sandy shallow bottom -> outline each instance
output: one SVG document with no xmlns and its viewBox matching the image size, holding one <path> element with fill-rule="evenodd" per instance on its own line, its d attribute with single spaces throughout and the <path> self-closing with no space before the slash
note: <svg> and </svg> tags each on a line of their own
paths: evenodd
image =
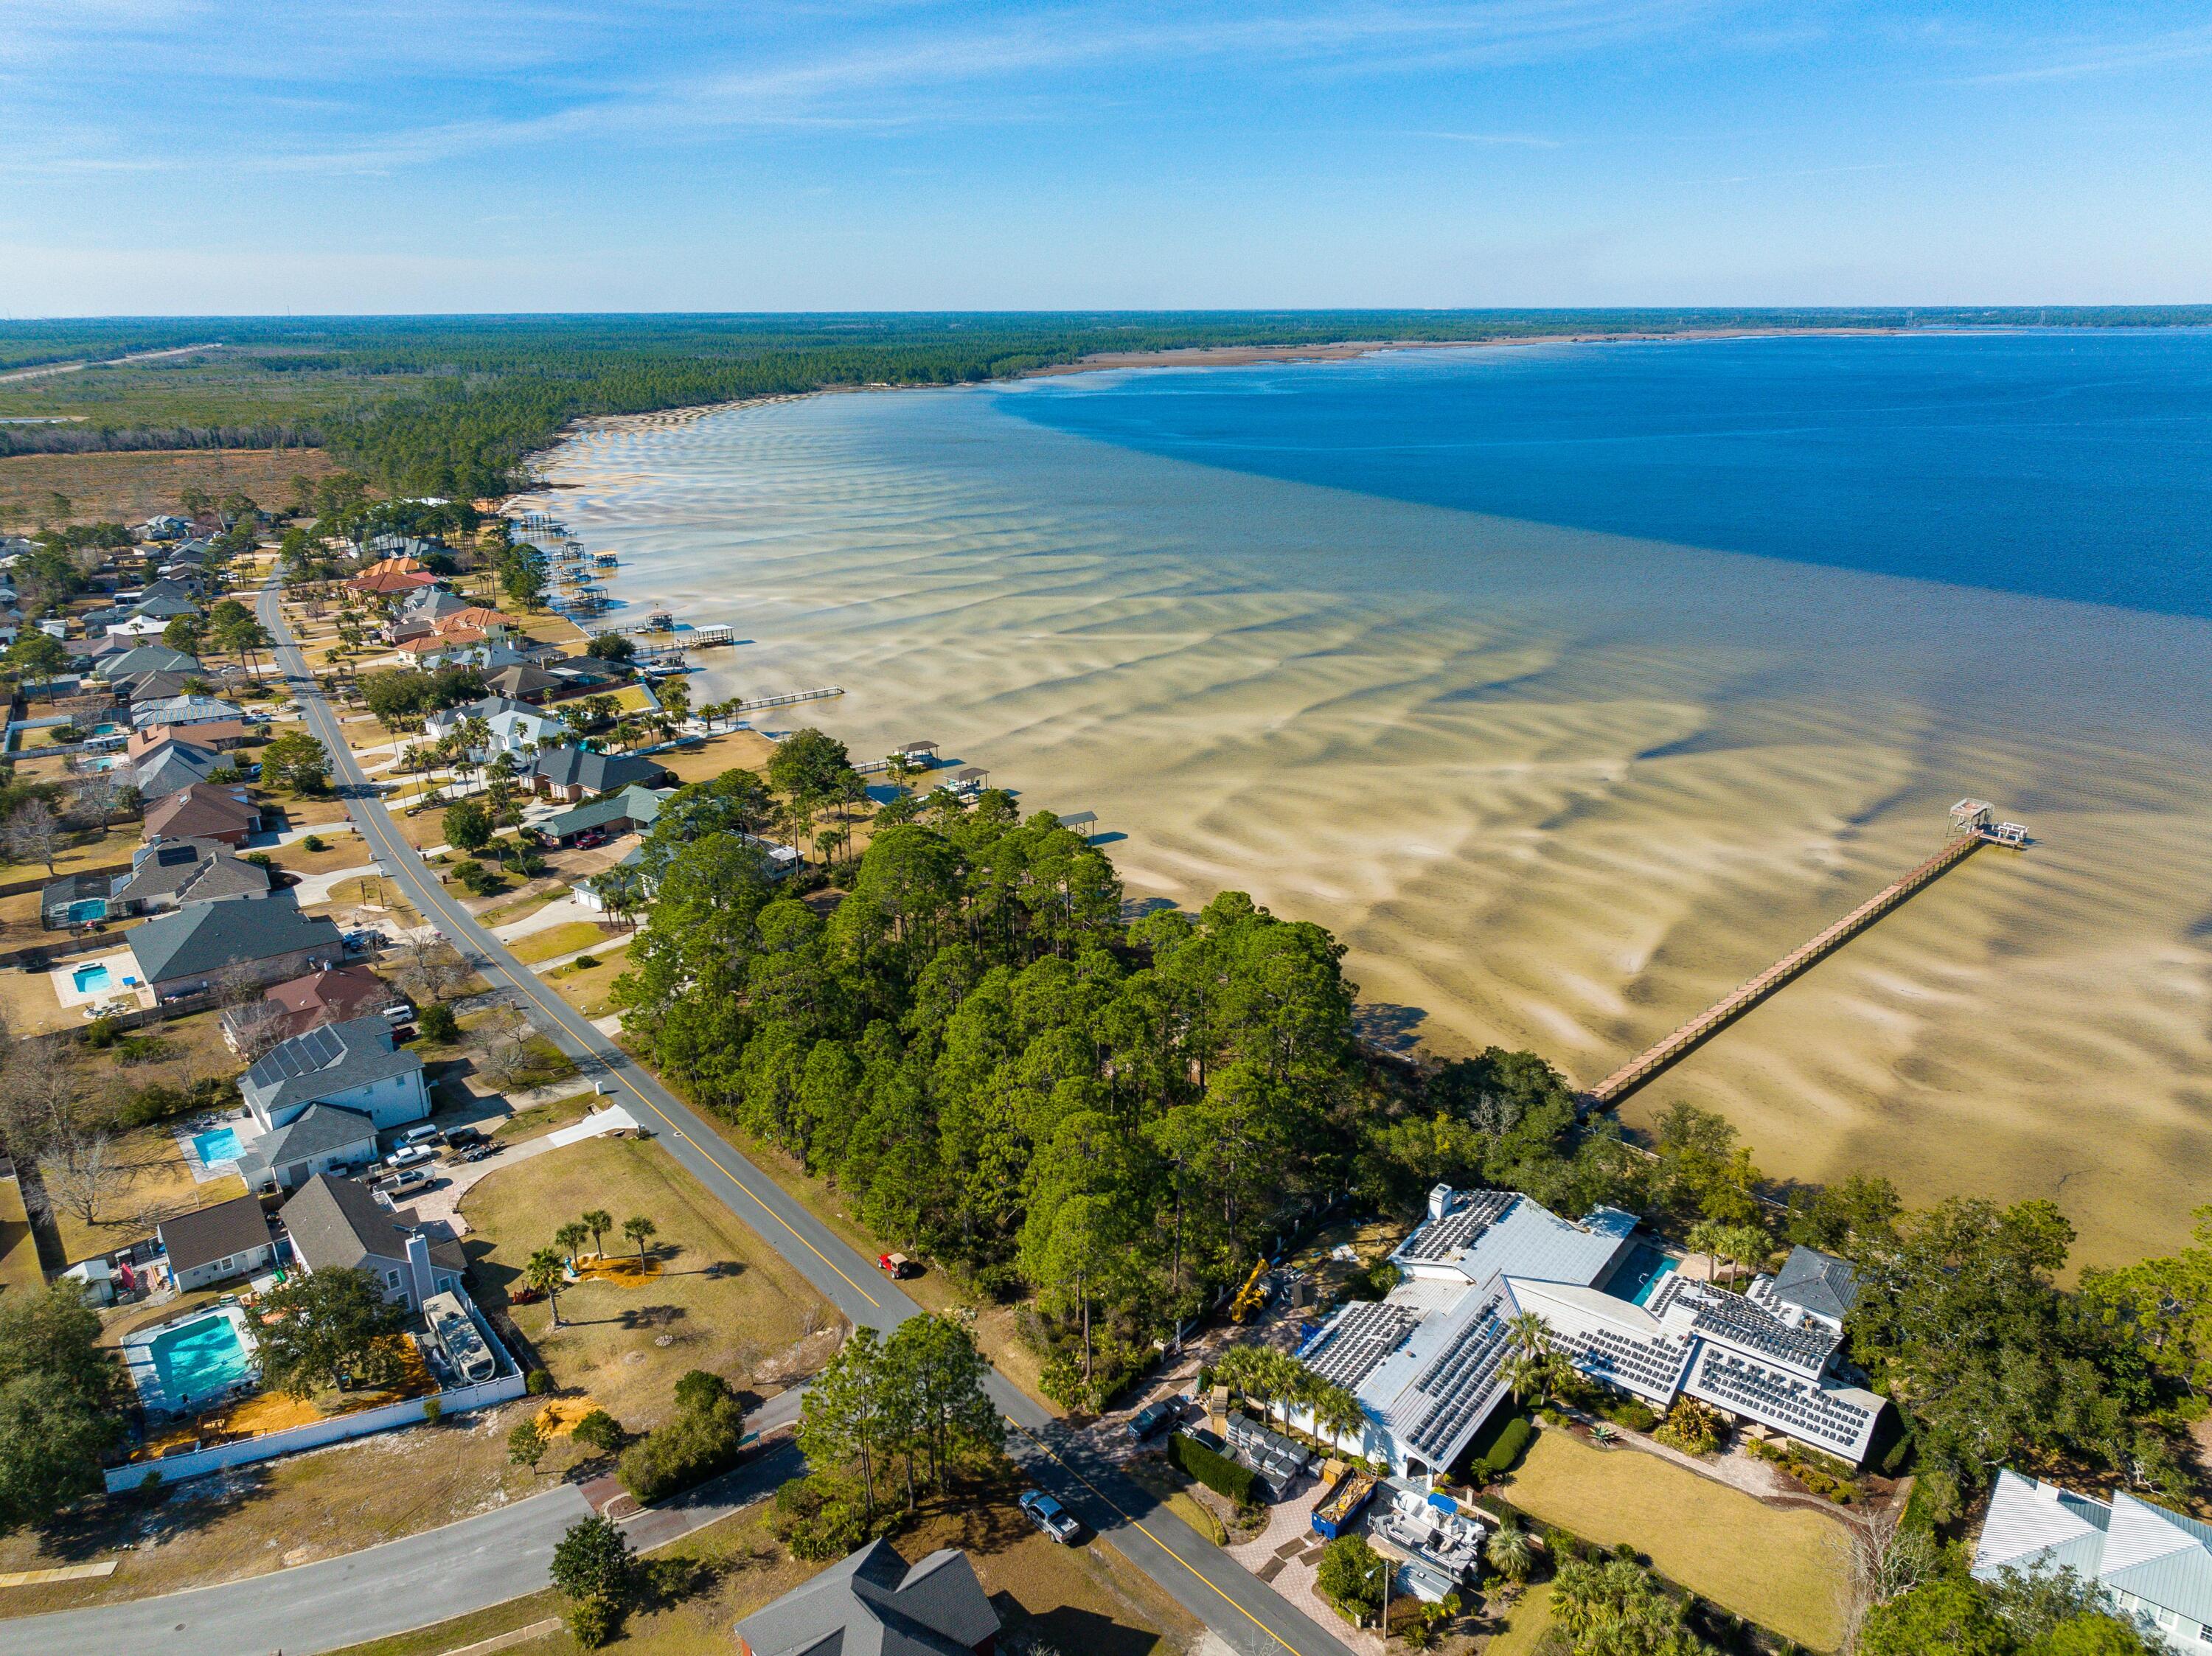
<svg viewBox="0 0 2212 1656">
<path fill-rule="evenodd" d="M 1814 1180 L 1880 1169 L 1917 1201 L 1955 1192 L 2060 1199 L 2095 1262 L 2168 1248 L 2185 1235 L 2212 1139 L 2212 923 L 2211 628 L 2201 624 L 1619 539 L 1217 472 L 1036 428 L 987 391 L 817 398 L 579 436 L 552 466 L 551 509 L 623 564 L 613 587 L 630 605 L 737 624 L 747 645 L 705 657 L 702 698 L 843 684 L 847 695 L 804 710 L 863 757 L 925 737 L 1042 810 L 1097 811 L 1130 892 L 1196 903 L 1225 886 L 1338 932 L 1374 1018 L 1444 1052 L 1527 1045 L 1589 1083 L 1932 851 L 1951 801 L 1972 793 L 2029 822 L 2038 843 L 2027 855 L 1984 851 L 1642 1093 L 1626 1112 L 1638 1123 L 1678 1098 L 1726 1112 L 1772 1174 Z"/>
</svg>

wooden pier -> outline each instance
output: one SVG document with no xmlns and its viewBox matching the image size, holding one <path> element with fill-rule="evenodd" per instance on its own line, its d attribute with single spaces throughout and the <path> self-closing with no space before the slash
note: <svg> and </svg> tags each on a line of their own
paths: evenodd
<svg viewBox="0 0 2212 1656">
<path fill-rule="evenodd" d="M 1953 833 L 1941 850 L 1772 965 L 1632 1059 L 1580 1097 L 1585 1112 L 1612 1108 L 1723 1028 L 1988 844 L 2021 850 L 2027 843 L 2026 829 L 2019 823 L 1994 822 L 1992 808 L 1982 801 L 1963 800 L 1949 812 Z"/>
<path fill-rule="evenodd" d="M 824 688 L 762 697 L 746 697 L 742 700 L 741 712 L 749 713 L 760 708 L 793 704 L 844 695 L 842 687 L 832 686 Z"/>
</svg>

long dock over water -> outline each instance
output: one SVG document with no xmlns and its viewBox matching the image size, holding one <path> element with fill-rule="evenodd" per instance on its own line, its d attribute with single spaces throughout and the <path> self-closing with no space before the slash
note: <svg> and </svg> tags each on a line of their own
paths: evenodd
<svg viewBox="0 0 2212 1656">
<path fill-rule="evenodd" d="M 1585 1111 L 1612 1108 L 1747 1011 L 1989 844 L 2020 850 L 2027 844 L 2026 829 L 2019 823 L 1994 822 L 1992 808 L 1980 800 L 1963 800 L 1949 812 L 1953 834 L 1941 850 L 1757 975 L 1632 1059 L 1581 1096 Z"/>
</svg>

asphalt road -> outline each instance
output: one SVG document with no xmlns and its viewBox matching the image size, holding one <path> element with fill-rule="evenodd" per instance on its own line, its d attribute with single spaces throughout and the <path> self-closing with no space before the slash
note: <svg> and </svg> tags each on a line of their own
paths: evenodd
<svg viewBox="0 0 2212 1656">
<path fill-rule="evenodd" d="M 477 925 L 419 859 L 355 762 L 334 713 L 295 645 L 270 586 L 260 594 L 260 616 L 279 642 L 276 658 L 304 707 L 308 728 L 332 755 L 334 780 L 374 858 L 421 913 L 489 980 L 510 987 L 538 1028 L 591 1073 L 600 1073 L 681 1164 L 789 1260 L 822 1295 L 854 1323 L 887 1331 L 921 1308 L 711 1128 Z M 163 1656 L 215 1656 L 279 1648 L 296 1653 L 325 1650 L 461 1612 L 428 1606 L 380 1574 L 377 1561 L 398 1550 L 436 1544 L 421 1536 L 338 1560 L 175 1597 L 0 1624 L 0 1656 L 78 1648 L 124 1652 L 159 1625 Z M 1243 1656 L 1351 1656 L 1346 1647 L 1127 1479 L 1108 1458 L 995 1372 L 988 1390 L 1012 1428 L 1008 1448 L 1035 1479 Z M 532 1516 L 476 1548 L 444 1561 L 439 1574 L 504 1588 L 464 1610 L 532 1591 L 544 1581 L 544 1556 L 574 1512 L 556 1514 L 549 1496 L 545 1519 Z M 343 1592 L 339 1575 L 312 1617 L 296 1613 L 301 1600 L 282 1586 L 308 1571 L 349 1570 L 353 1587 Z M 156 1606 L 188 1604 L 211 1633 L 217 1617 L 230 1635 L 225 1643 L 188 1641 L 192 1614 L 161 1620 Z M 258 1629 L 272 1610 L 285 1636 L 264 1641 Z M 391 1624 L 395 1604 L 411 1619 Z"/>
</svg>

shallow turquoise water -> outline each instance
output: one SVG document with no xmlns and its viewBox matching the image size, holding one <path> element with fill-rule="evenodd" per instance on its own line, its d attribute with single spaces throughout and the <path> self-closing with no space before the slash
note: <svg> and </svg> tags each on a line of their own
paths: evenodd
<svg viewBox="0 0 2212 1656">
<path fill-rule="evenodd" d="M 242 1150 L 234 1129 L 226 1127 L 196 1136 L 191 1141 L 197 1156 L 204 1166 L 210 1166 L 219 1162 L 236 1161 Z"/>
<path fill-rule="evenodd" d="M 153 1340 L 149 1350 L 166 1396 L 175 1404 L 190 1398 L 204 1398 L 246 1378 L 252 1369 L 248 1357 L 235 1326 L 227 1316 L 213 1315 L 165 1331 Z"/>
</svg>

